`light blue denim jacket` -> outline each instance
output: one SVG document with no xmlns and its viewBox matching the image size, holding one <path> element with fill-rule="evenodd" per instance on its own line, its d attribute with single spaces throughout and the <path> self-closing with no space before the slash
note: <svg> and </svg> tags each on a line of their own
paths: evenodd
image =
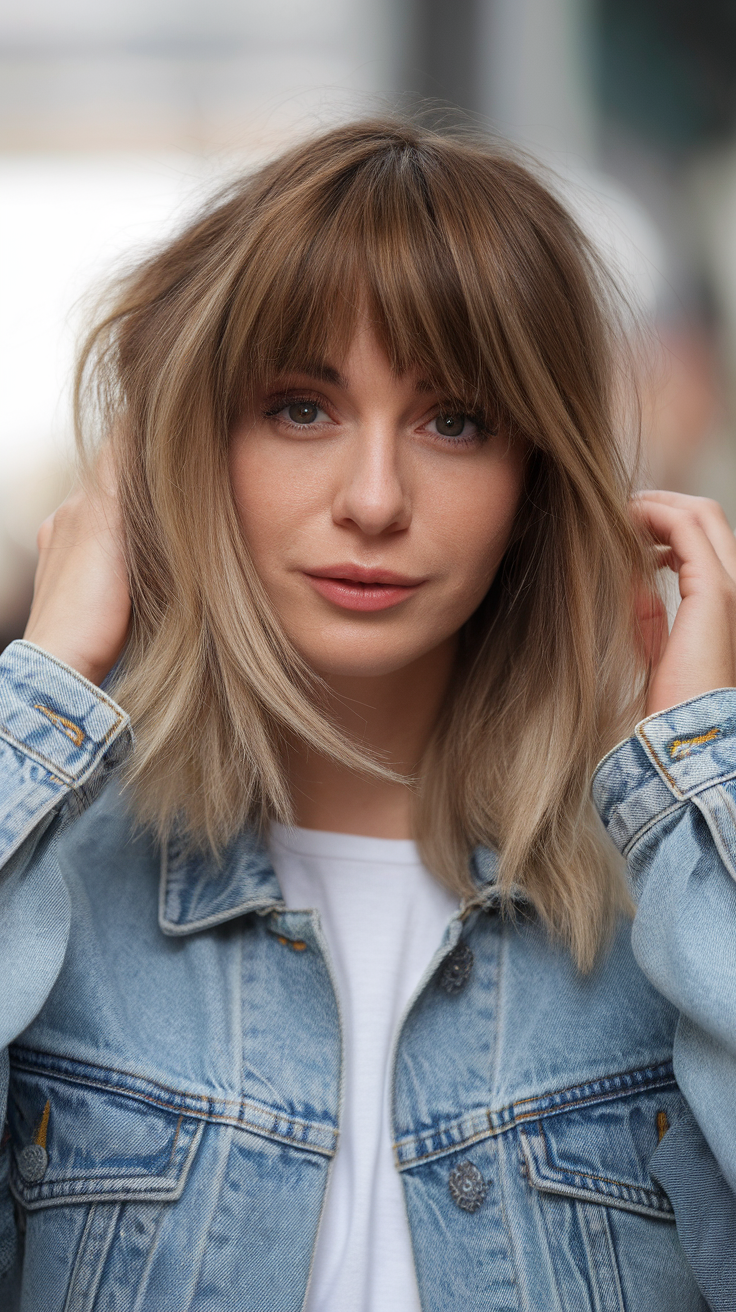
<svg viewBox="0 0 736 1312">
<path fill-rule="evenodd" d="M 3 1097 L 8 1082 L 0 1208 L 0 1308 L 38 1312 L 290 1312 L 303 1308 L 330 1165 L 338 1145 L 341 1087 L 340 1012 L 323 932 L 314 910 L 287 910 L 265 850 L 247 831 L 230 846 L 220 867 L 170 845 L 163 853 L 132 824 L 112 773 L 130 744 L 128 717 L 105 693 L 30 644 L 16 643 L 0 659 L 0 1032 Z M 582 976 L 522 904 L 515 919 L 498 915 L 493 853 L 479 848 L 472 865 L 483 905 L 454 915 L 399 1028 L 392 1071 L 394 1154 L 404 1189 L 422 1306 L 428 1312 L 681 1312 L 736 1309 L 736 689 L 704 695 L 645 721 L 600 764 L 593 790 L 605 826 L 628 861 L 638 910 L 590 975 Z"/>
</svg>

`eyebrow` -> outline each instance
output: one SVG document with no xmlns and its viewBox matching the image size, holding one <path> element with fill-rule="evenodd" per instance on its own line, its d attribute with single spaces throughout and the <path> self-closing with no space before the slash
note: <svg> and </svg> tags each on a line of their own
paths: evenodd
<svg viewBox="0 0 736 1312">
<path fill-rule="evenodd" d="M 279 378 L 287 379 L 292 376 L 309 378 L 313 380 L 330 384 L 344 389 L 348 388 L 348 381 L 332 366 L 323 362 L 308 362 L 302 366 L 284 370 L 279 374 Z"/>
<path fill-rule="evenodd" d="M 325 362 L 318 362 L 314 361 L 291 369 L 286 369 L 278 375 L 275 381 L 288 380 L 292 377 L 298 378 L 302 377 L 332 385 L 347 390 L 349 385 L 347 380 L 337 369 Z M 428 379 L 420 378 L 415 385 L 415 390 L 420 393 L 434 394 L 438 390 Z"/>
</svg>

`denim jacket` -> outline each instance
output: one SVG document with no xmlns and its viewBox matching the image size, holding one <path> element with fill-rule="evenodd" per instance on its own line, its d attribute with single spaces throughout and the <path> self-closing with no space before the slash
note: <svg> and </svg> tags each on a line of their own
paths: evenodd
<svg viewBox="0 0 736 1312">
<path fill-rule="evenodd" d="M 303 1307 L 331 1163 L 338 1145 L 341 1093 L 341 1013 L 317 912 L 287 909 L 263 845 L 249 832 L 240 833 L 218 864 L 170 844 L 165 852 L 134 825 L 113 774 L 131 741 L 128 717 L 104 692 L 31 644 L 15 643 L 0 659 L 0 1039 L 7 1118 L 0 1189 L 0 1307 L 16 1312 L 294 1312 Z M 403 1185 L 422 1307 L 429 1312 L 682 1312 L 736 1309 L 736 689 L 704 695 L 647 719 L 599 765 L 594 798 L 609 834 L 628 862 L 637 909 L 589 975 L 582 975 L 523 903 L 514 917 L 499 914 L 493 852 L 479 848 L 471 862 L 479 897 L 452 917 L 396 1034 L 392 1073 L 394 1157 Z"/>
</svg>

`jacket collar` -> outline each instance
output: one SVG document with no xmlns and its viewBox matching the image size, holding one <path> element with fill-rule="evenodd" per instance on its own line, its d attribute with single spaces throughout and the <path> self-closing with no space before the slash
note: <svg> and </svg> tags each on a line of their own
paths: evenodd
<svg viewBox="0 0 736 1312">
<path fill-rule="evenodd" d="M 159 901 L 159 926 L 169 936 L 182 936 L 213 927 L 237 916 L 285 909 L 285 903 L 263 839 L 251 830 L 242 830 L 218 858 L 209 853 L 189 850 L 176 835 L 162 848 Z M 497 862 L 496 853 L 489 849 L 478 846 L 471 856 L 470 870 L 478 889 L 478 904 L 493 902 Z"/>
<path fill-rule="evenodd" d="M 240 915 L 285 908 L 283 896 L 263 840 L 251 830 L 243 830 L 217 859 L 211 852 L 191 851 L 175 835 L 162 850 L 159 901 L 159 925 L 166 935 L 184 935 L 212 927 Z"/>
</svg>

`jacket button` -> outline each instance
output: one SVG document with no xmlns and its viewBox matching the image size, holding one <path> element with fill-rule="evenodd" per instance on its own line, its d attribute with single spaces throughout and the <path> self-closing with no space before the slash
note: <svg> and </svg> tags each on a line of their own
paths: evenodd
<svg viewBox="0 0 736 1312">
<path fill-rule="evenodd" d="M 23 1148 L 18 1157 L 18 1170 L 24 1181 L 29 1184 L 39 1183 L 45 1175 L 48 1164 L 48 1154 L 42 1146 L 37 1144 L 30 1144 Z"/>
<path fill-rule="evenodd" d="M 451 1196 L 456 1205 L 462 1210 L 472 1213 L 478 1210 L 484 1201 L 487 1193 L 487 1186 L 478 1168 L 472 1163 L 467 1160 L 458 1164 L 450 1174 L 448 1183 Z"/>
<path fill-rule="evenodd" d="M 465 985 L 470 975 L 475 955 L 466 943 L 461 942 L 457 945 L 444 962 L 440 977 L 440 985 L 447 993 L 452 994 L 459 992 Z"/>
</svg>

